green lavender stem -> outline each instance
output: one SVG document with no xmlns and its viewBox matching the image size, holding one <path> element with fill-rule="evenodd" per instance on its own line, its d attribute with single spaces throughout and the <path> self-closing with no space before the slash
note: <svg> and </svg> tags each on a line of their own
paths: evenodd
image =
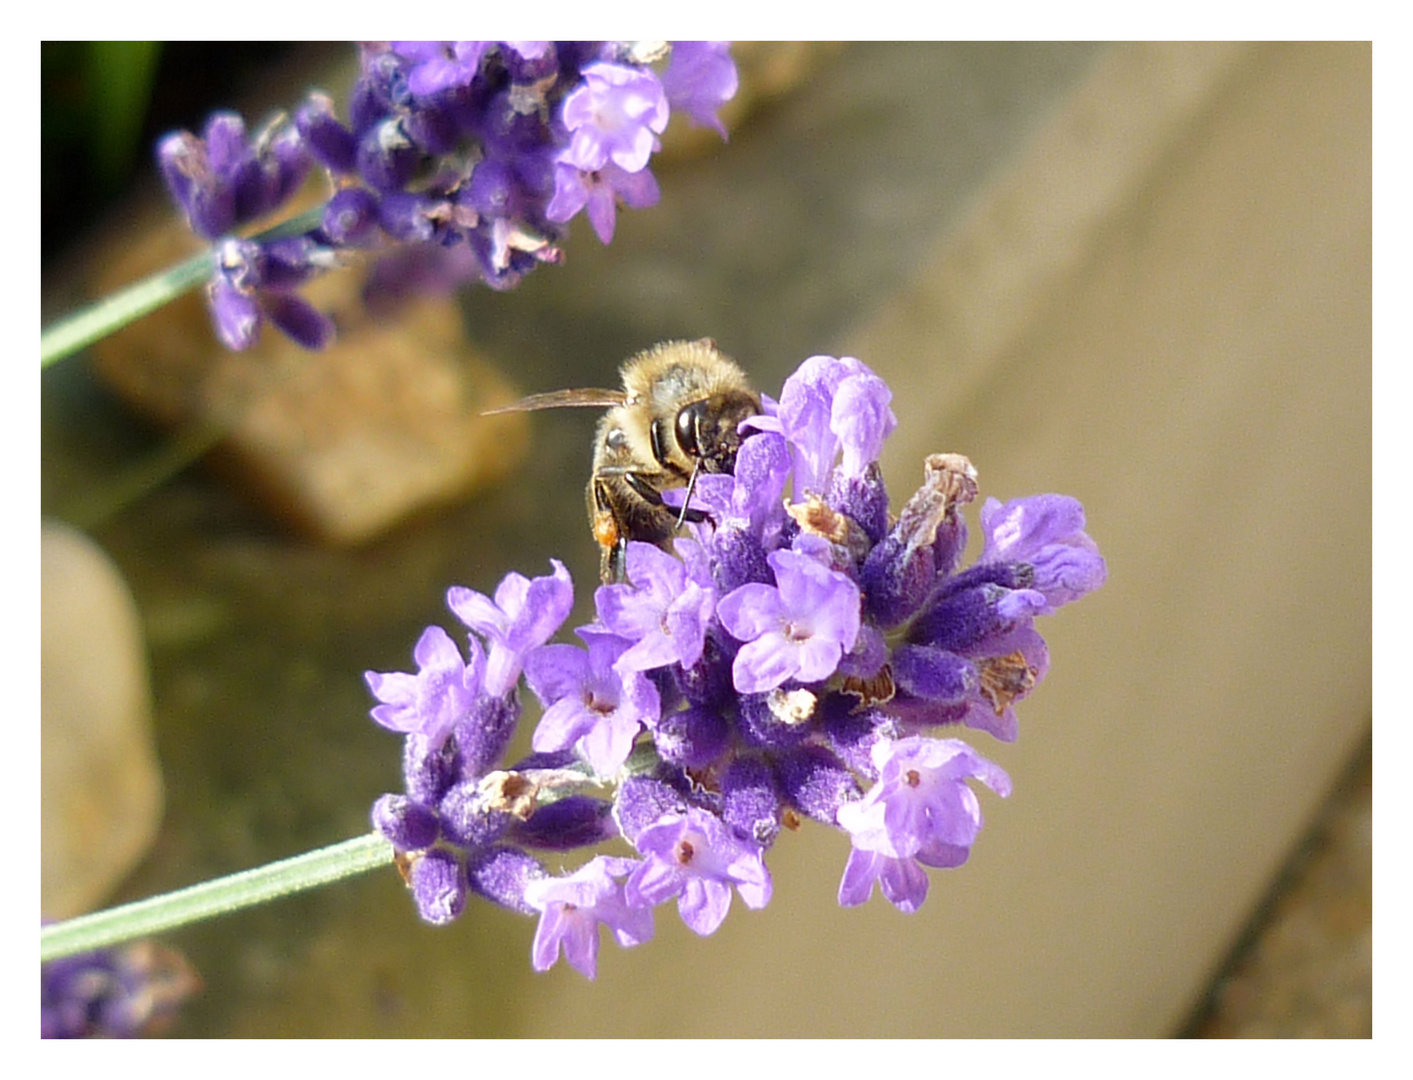
<svg viewBox="0 0 1413 1080">
<path fill-rule="evenodd" d="M 392 862 L 393 846 L 379 834 L 370 834 L 315 851 L 155 897 L 43 927 L 41 931 L 41 963 L 143 937 L 352 876 Z"/>
<path fill-rule="evenodd" d="M 158 272 L 54 323 L 41 334 L 41 366 L 45 367 L 87 346 L 140 317 L 153 311 L 209 279 L 212 271 L 212 254 L 208 249 L 181 263 Z M 321 207 L 302 213 L 252 238 L 262 242 L 300 235 L 320 225 L 323 211 Z"/>
<path fill-rule="evenodd" d="M 181 263 L 152 275 L 58 321 L 41 333 L 41 366 L 45 367 L 91 344 L 117 329 L 162 306 L 208 279 L 211 272 L 211 252 L 205 251 Z"/>
</svg>

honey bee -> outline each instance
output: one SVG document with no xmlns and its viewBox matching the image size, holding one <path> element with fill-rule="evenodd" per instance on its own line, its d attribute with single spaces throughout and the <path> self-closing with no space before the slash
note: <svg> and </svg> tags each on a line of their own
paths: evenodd
<svg viewBox="0 0 1413 1080">
<path fill-rule="evenodd" d="M 578 389 L 535 394 L 494 412 L 525 411 L 568 406 L 609 407 L 595 430 L 592 473 L 587 488 L 587 504 L 592 534 L 601 547 L 601 577 L 605 584 L 624 581 L 626 545 L 632 539 L 665 547 L 684 522 L 703 522 L 707 515 L 688 506 L 699 473 L 731 473 L 741 441 L 740 422 L 761 412 L 760 400 L 737 365 L 719 351 L 711 338 L 694 341 L 667 341 L 636 354 L 621 367 L 622 390 Z M 685 486 L 688 490 L 680 510 L 665 504 L 662 492 Z"/>
</svg>

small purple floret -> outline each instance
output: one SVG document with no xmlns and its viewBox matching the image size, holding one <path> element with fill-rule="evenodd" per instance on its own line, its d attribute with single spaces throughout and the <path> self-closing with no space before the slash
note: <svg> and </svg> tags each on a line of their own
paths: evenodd
<svg viewBox="0 0 1413 1080">
<path fill-rule="evenodd" d="M 983 822 L 978 800 L 965 779 L 976 777 L 1003 797 L 1011 792 L 1008 774 L 957 739 L 937 740 L 913 736 L 892 742 L 878 742 L 873 749 L 873 761 L 879 773 L 878 781 L 862 800 L 843 804 L 836 815 L 839 825 L 850 833 L 854 849 L 865 854 L 852 856 L 840 892 L 840 903 L 849 906 L 868 898 L 866 885 L 884 874 L 896 895 L 888 898 L 903 910 L 916 910 L 926 893 L 926 877 L 899 863 L 914 860 L 933 867 L 953 867 L 965 862 Z"/>
<path fill-rule="evenodd" d="M 790 551 L 775 551 L 768 557 L 777 585 L 745 584 L 721 599 L 716 611 L 728 633 L 745 643 L 733 663 L 733 683 L 742 694 L 772 690 L 792 678 L 807 683 L 826 679 L 835 671 L 843 654 L 853 648 L 860 624 L 858 587 L 843 574 L 826 568 L 808 556 Z"/>
<path fill-rule="evenodd" d="M 672 57 L 661 79 L 670 107 L 684 110 L 696 124 L 712 127 L 725 139 L 727 135 L 726 129 L 716 114 L 716 110 L 735 95 L 738 85 L 737 70 L 729 52 L 730 43 L 717 41 L 681 41 L 672 43 Z"/>
<path fill-rule="evenodd" d="M 488 653 L 484 679 L 485 692 L 493 696 L 502 696 L 512 690 L 519 678 L 526 655 L 533 649 L 543 644 L 559 629 L 573 605 L 573 586 L 567 570 L 558 560 L 551 560 L 553 575 L 529 579 L 515 572 L 508 573 L 497 588 L 493 599 L 468 588 L 452 587 L 447 594 L 447 604 L 460 620 L 488 641 Z"/>
<path fill-rule="evenodd" d="M 669 814 L 641 832 L 634 843 L 647 859 L 634 870 L 625 885 L 629 905 L 655 906 L 677 896 L 679 912 L 687 926 L 699 935 L 708 936 L 718 928 L 729 910 L 733 884 L 747 907 L 758 909 L 768 904 L 773 886 L 763 860 L 761 844 L 735 837 L 719 818 L 697 807 L 690 807 L 685 814 Z"/>
<path fill-rule="evenodd" d="M 641 728 L 658 720 L 660 705 L 658 690 L 641 672 L 615 670 L 615 662 L 628 650 L 630 642 L 612 635 L 579 631 L 588 646 L 587 652 L 571 645 L 546 645 L 532 651 L 526 659 L 525 672 L 527 683 L 546 708 L 531 744 L 538 753 L 576 747 L 600 777 L 611 777 L 622 767 Z"/>
<path fill-rule="evenodd" d="M 562 112 L 563 122 L 571 134 L 569 145 L 559 160 L 585 171 L 598 170 L 610 161 L 630 174 L 643 169 L 658 145 L 656 136 L 665 129 L 670 110 L 659 78 L 651 71 L 618 64 L 600 62 L 589 65 L 582 72 L 583 82 L 565 98 Z"/>
<path fill-rule="evenodd" d="M 606 629 L 634 644 L 617 660 L 617 666 L 624 671 L 643 671 L 676 663 L 690 668 L 701 658 L 706 629 L 715 606 L 715 589 L 690 579 L 683 562 L 649 543 L 630 541 L 627 546 L 626 563 L 628 583 L 601 586 L 594 595 L 599 619 Z"/>
<path fill-rule="evenodd" d="M 633 859 L 598 856 L 585 866 L 564 877 L 538 879 L 527 884 L 524 901 L 541 915 L 532 946 L 532 964 L 536 971 L 547 971 L 558 960 L 561 949 L 569 965 L 591 980 L 595 978 L 600 923 L 608 928 L 622 947 L 631 947 L 652 939 L 654 929 L 651 908 L 628 906 L 620 880 L 638 865 Z"/>
<path fill-rule="evenodd" d="M 376 722 L 390 730 L 423 736 L 432 749 L 440 748 L 457 724 L 469 714 L 482 687 L 482 676 L 485 664 L 479 644 L 473 639 L 470 644 L 471 658 L 469 663 L 463 662 L 459 649 L 442 628 L 433 625 L 424 631 L 413 652 L 419 669 L 417 674 L 364 672 L 369 690 L 383 703 L 373 709 L 371 715 Z"/>
</svg>

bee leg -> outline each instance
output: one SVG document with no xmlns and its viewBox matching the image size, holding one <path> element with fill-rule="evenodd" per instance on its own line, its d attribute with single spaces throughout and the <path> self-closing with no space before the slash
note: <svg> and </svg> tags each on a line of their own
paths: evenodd
<svg viewBox="0 0 1413 1080">
<path fill-rule="evenodd" d="M 626 471 L 622 474 L 624 479 L 633 490 L 647 503 L 653 506 L 662 506 L 664 503 L 660 493 L 642 474 L 630 471 Z"/>
<path fill-rule="evenodd" d="M 622 537 L 613 545 L 602 549 L 601 570 L 601 581 L 606 584 L 621 584 L 627 580 L 626 569 L 626 537 Z"/>
<path fill-rule="evenodd" d="M 622 474 L 624 479 L 634 491 L 646 502 L 654 506 L 667 506 L 660 493 L 640 474 L 629 471 Z M 685 501 L 678 518 L 678 527 L 682 522 L 701 523 L 711 519 L 704 511 L 693 508 L 687 508 Z M 690 489 L 687 497 L 690 498 Z"/>
</svg>

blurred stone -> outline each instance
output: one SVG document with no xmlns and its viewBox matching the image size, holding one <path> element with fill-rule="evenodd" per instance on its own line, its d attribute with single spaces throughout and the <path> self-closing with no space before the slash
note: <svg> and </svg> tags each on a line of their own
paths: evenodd
<svg viewBox="0 0 1413 1080">
<path fill-rule="evenodd" d="M 90 539 L 60 523 L 46 522 L 42 529 L 41 568 L 41 754 L 41 910 L 46 919 L 68 918 L 96 907 L 147 852 L 156 834 L 162 811 L 162 781 L 151 729 L 151 703 L 140 621 L 132 596 L 113 562 Z"/>
<path fill-rule="evenodd" d="M 519 395 L 496 369 L 467 349 L 455 301 L 449 298 L 424 298 L 375 319 L 363 309 L 361 266 L 339 268 L 308 284 L 301 294 L 336 320 L 336 342 L 321 352 L 304 351 L 267 325 L 256 348 L 232 354 L 217 343 L 200 293 L 185 296 L 92 346 L 96 372 L 132 407 L 163 426 L 209 428 L 220 447 L 212 462 L 278 517 L 311 536 L 340 545 L 370 540 L 413 512 L 458 499 L 503 477 L 522 457 L 528 429 L 523 415 L 481 416 L 484 411 L 513 401 Z M 184 258 L 196 250 L 189 235 L 169 219 L 155 219 L 94 260 L 106 269 L 94 285 L 98 296 Z"/>
</svg>

